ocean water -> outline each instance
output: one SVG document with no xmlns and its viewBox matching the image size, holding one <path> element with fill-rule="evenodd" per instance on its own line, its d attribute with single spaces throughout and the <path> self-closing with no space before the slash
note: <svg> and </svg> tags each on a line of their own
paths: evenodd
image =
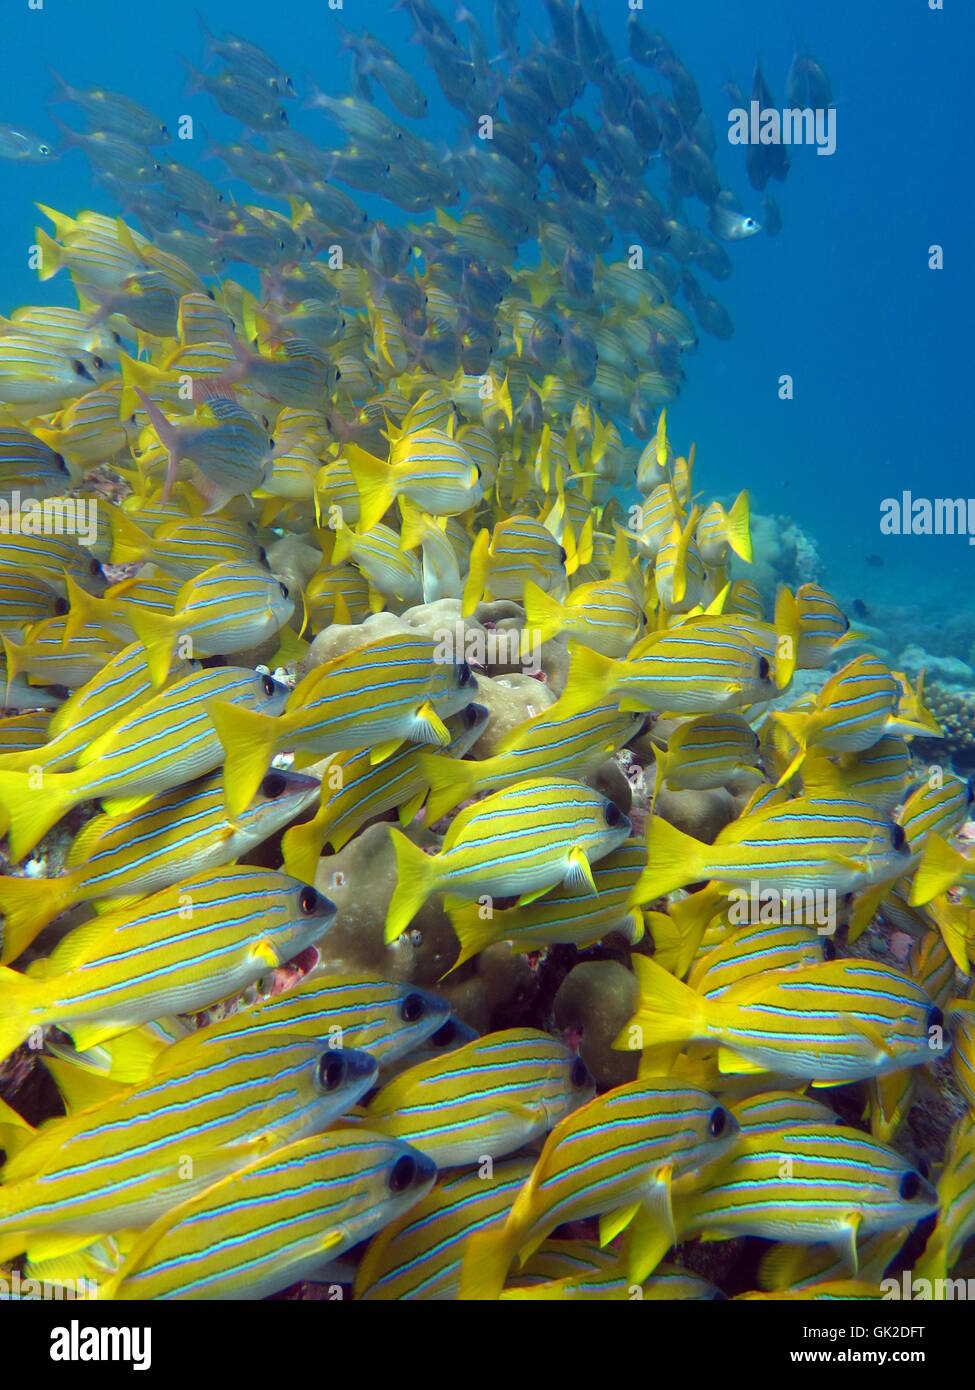
<svg viewBox="0 0 975 1390">
<path fill-rule="evenodd" d="M 788 182 L 771 184 L 785 223 L 777 239 L 761 235 L 730 248 L 735 272 L 727 283 L 703 282 L 726 305 L 737 327 L 730 343 L 703 336 L 697 354 L 685 357 L 686 383 L 670 412 L 672 435 L 684 446 L 696 439 L 699 483 L 712 495 L 751 489 L 753 511 L 792 516 L 817 544 L 825 581 L 846 601 L 859 597 L 872 606 L 911 605 L 935 635 L 942 619 L 967 605 L 966 582 L 975 554 L 963 537 L 882 537 L 879 526 L 881 500 L 910 488 L 916 496 L 969 496 L 970 335 L 975 305 L 969 230 L 973 202 L 968 172 L 969 58 L 975 39 L 975 8 L 949 0 L 939 13 L 922 0 L 825 0 L 812 6 L 805 0 L 656 0 L 640 17 L 665 35 L 694 76 L 719 139 L 718 173 L 757 217 L 762 198 L 747 185 L 743 150 L 727 144 L 727 101 L 721 87 L 731 76 L 750 94 L 752 68 L 759 55 L 778 106 L 798 37 L 832 77 L 838 145 L 831 158 L 795 148 Z M 238 132 L 204 92 L 188 95 L 183 56 L 200 65 L 204 52 L 192 0 L 149 6 L 102 0 L 80 5 L 4 0 L 0 31 L 7 56 L 0 121 L 19 122 L 56 140 L 51 111 L 74 120 L 70 107 L 50 107 L 52 66 L 76 86 L 105 85 L 143 100 L 174 127 L 181 113 L 195 116 L 197 138 L 174 153 L 220 181 L 220 165 L 206 160 L 203 127 L 220 140 Z M 338 46 L 338 23 L 380 34 L 421 82 L 431 99 L 423 130 L 451 146 L 461 118 L 444 102 L 403 11 L 390 11 L 384 0 L 348 0 L 339 12 L 319 0 L 288 0 L 277 7 L 251 0 L 202 0 L 201 11 L 214 33 L 232 30 L 264 46 L 301 83 L 309 73 L 326 91 L 348 91 L 350 59 Z M 71 299 L 65 274 L 40 286 L 26 262 L 39 199 L 71 212 L 89 206 L 114 212 L 108 195 L 92 186 L 87 158 L 75 149 L 50 166 L 2 164 L 0 312 L 22 303 Z M 627 0 L 599 0 L 599 18 L 621 61 L 626 55 Z M 523 0 L 518 31 L 521 51 L 551 31 L 541 0 Z M 322 115 L 290 102 L 291 125 L 321 139 L 328 134 Z M 473 0 L 470 7 L 493 40 L 491 4 Z M 944 246 L 944 270 L 928 269 L 929 246 Z M 781 376 L 794 379 L 794 400 L 779 399 Z M 380 215 L 393 224 L 405 215 L 383 202 Z M 688 216 L 701 222 L 703 208 L 691 202 Z"/>
</svg>

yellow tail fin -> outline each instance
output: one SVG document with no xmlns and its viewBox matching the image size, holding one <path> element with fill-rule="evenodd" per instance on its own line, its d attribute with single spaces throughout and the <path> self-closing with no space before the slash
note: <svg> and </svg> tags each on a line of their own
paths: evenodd
<svg viewBox="0 0 975 1390">
<path fill-rule="evenodd" d="M 566 688 L 562 698 L 565 702 L 565 713 L 571 714 L 596 707 L 607 698 L 614 687 L 618 673 L 623 664 L 603 655 L 588 647 L 573 643 L 570 646 L 570 666 Z"/>
<path fill-rule="evenodd" d="M 283 732 L 281 718 L 246 709 L 227 701 L 215 700 L 208 707 L 208 712 L 225 752 L 224 799 L 230 818 L 235 819 L 252 801 L 278 748 L 278 741 Z"/>
<path fill-rule="evenodd" d="M 174 621 L 173 616 L 155 613 L 146 609 L 133 609 L 131 620 L 132 629 L 146 650 L 149 675 L 154 687 L 159 688 L 165 684 L 170 670 L 177 641 L 179 637 L 179 620 Z"/>
<path fill-rule="evenodd" d="M 491 537 L 487 529 L 481 529 L 472 548 L 469 561 L 469 570 L 462 597 L 462 617 L 468 617 L 473 613 L 484 596 L 487 576 L 487 567 Z"/>
<path fill-rule="evenodd" d="M 775 605 L 775 624 L 777 639 L 777 647 L 775 665 L 776 686 L 780 689 L 784 689 L 790 684 L 796 669 L 800 636 L 800 625 L 798 608 L 795 597 L 789 588 L 783 586 L 777 593 Z"/>
<path fill-rule="evenodd" d="M 515 1251 L 505 1228 L 500 1230 L 484 1232 L 473 1236 L 466 1241 L 458 1294 L 458 1301 L 489 1301 L 498 1299 L 502 1291 Z"/>
<path fill-rule="evenodd" d="M 6 967 L 0 967 L 0 1062 L 30 1037 L 35 1026 L 39 1026 L 40 1021 L 32 1009 L 40 990 L 39 983 Z"/>
<path fill-rule="evenodd" d="M 362 533 L 368 533 L 380 522 L 395 500 L 395 474 L 390 465 L 353 444 L 349 444 L 344 451 L 359 495 L 360 511 L 359 527 Z"/>
<path fill-rule="evenodd" d="M 385 936 L 388 945 L 400 936 L 435 889 L 437 881 L 437 869 L 434 860 L 399 831 L 391 828 L 390 833 L 396 857 L 397 881 L 387 914 Z"/>
<path fill-rule="evenodd" d="M 637 1012 L 621 1032 L 613 1045 L 617 1049 L 634 1051 L 663 1044 L 690 1041 L 703 1035 L 706 1001 L 693 989 L 676 978 L 650 957 L 634 954 L 633 965 L 641 989 L 641 997 Z"/>
<path fill-rule="evenodd" d="M 701 865 L 709 847 L 657 816 L 652 816 L 647 821 L 647 839 L 648 855 L 647 864 L 631 897 L 633 903 L 642 904 L 661 897 L 674 890 L 703 877 Z"/>
<path fill-rule="evenodd" d="M 533 581 L 529 580 L 525 583 L 524 594 L 524 603 L 526 618 L 526 627 L 537 632 L 539 641 L 544 644 L 561 631 L 565 615 L 561 604 L 550 595 L 546 593 Z"/>
<path fill-rule="evenodd" d="M 975 878 L 975 863 L 970 863 L 959 852 L 954 849 L 936 832 L 932 832 L 925 845 L 920 864 L 914 879 L 909 901 L 912 906 L 922 906 L 961 881 L 966 875 Z"/>
<path fill-rule="evenodd" d="M 60 877 L 42 878 L 0 877 L 0 911 L 3 915 L 3 925 L 0 929 L 0 963 L 5 964 L 19 956 L 44 927 L 72 904 L 78 874 L 72 873 Z"/>
<path fill-rule="evenodd" d="M 9 817 L 9 845 L 10 857 L 13 862 L 19 862 L 66 813 L 84 797 L 65 785 L 66 775 L 42 771 L 21 772 L 5 770 L 0 772 L 0 807 Z"/>
<path fill-rule="evenodd" d="M 750 504 L 748 490 L 742 490 L 727 515 L 727 541 L 734 553 L 747 563 L 751 563 L 753 558 L 750 530 Z"/>
<path fill-rule="evenodd" d="M 476 789 L 476 763 L 441 755 L 425 754 L 420 757 L 421 772 L 431 788 L 426 807 L 426 824 L 433 824 L 462 801 L 472 796 Z"/>
</svg>

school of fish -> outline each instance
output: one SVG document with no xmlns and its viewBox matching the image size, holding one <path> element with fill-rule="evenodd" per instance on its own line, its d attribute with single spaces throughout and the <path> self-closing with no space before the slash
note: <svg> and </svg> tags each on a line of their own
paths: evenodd
<svg viewBox="0 0 975 1390">
<path fill-rule="evenodd" d="M 762 230 L 716 173 L 717 143 L 689 68 L 634 9 L 606 35 L 594 5 L 544 0 L 551 31 L 520 51 L 515 0 L 496 0 L 493 39 L 464 7 L 451 23 L 430 0 L 399 0 L 459 133 L 449 151 L 429 122 L 427 94 L 393 48 L 326 17 L 352 66 L 351 92 L 298 84 L 260 47 L 203 29 L 203 67 L 187 64 L 194 112 L 210 100 L 241 126 L 239 139 L 207 146 L 227 175 L 214 183 L 175 154 L 200 118 L 159 118 L 126 95 L 56 80 L 58 143 L 0 126 L 0 157 L 43 165 L 84 152 L 99 212 L 43 205 L 32 248 L 40 280 L 64 285 L 64 306 L 22 306 L 0 320 L 0 811 L 8 870 L 0 879 L 0 1064 L 20 1050 L 50 1073 L 64 1111 L 35 1124 L 0 1100 L 0 1266 L 40 1280 L 94 1280 L 102 1299 L 257 1299 L 311 1280 L 359 1299 L 713 1299 L 726 1293 L 694 1267 L 691 1241 L 768 1240 L 750 1298 L 880 1298 L 883 1276 L 920 1225 L 919 1270 L 944 1279 L 975 1232 L 974 856 L 964 837 L 972 792 L 949 768 L 918 768 L 910 740 L 940 734 L 916 686 L 870 653 L 834 598 L 815 583 L 763 596 L 753 581 L 749 496 L 706 501 L 672 423 L 685 366 L 701 331 L 728 340 L 735 325 L 698 277 L 728 278 L 732 246 Z M 635 1003 L 613 1042 L 632 1079 L 597 1085 L 579 1037 L 517 1019 L 475 1032 L 446 980 L 505 944 L 539 972 L 552 951 L 627 964 Z M 316 885 L 320 858 L 386 819 L 396 870 L 382 923 L 387 974 L 337 966 L 326 948 L 345 910 Z M 438 896 L 457 937 L 442 988 L 419 986 L 397 970 L 399 943 Z M 538 702 L 482 756 L 470 755 L 494 720 L 478 689 L 541 650 Z M 958 1113 L 937 1172 L 918 1160 L 907 1121 L 915 1102 L 948 1084 Z M 735 817 L 707 844 L 664 817 L 669 797 L 736 787 Z M 832 103 L 823 67 L 801 51 L 786 81 L 790 99 Z M 864 953 L 865 930 L 879 918 L 912 940 L 903 960 Z M 756 150 L 744 171 L 756 190 L 789 172 L 782 152 Z M 645 802 L 608 796 L 595 774 L 615 757 Z M 483 636 L 510 636 L 506 665 L 476 653 Z M 447 651 L 423 613 L 450 614 Z M 561 644 L 568 670 L 555 682 L 544 656 Z M 766 233 L 782 224 L 767 196 Z"/>
</svg>

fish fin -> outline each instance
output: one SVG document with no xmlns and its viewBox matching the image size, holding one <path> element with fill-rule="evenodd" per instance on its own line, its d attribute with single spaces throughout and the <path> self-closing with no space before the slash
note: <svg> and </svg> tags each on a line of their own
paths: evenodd
<svg viewBox="0 0 975 1390">
<path fill-rule="evenodd" d="M 393 738 L 373 746 L 370 753 L 370 764 L 375 766 L 384 761 L 398 750 L 406 740 L 402 738 Z"/>
<path fill-rule="evenodd" d="M 476 788 L 477 764 L 439 754 L 421 754 L 420 759 L 420 770 L 430 789 L 427 805 L 427 822 L 433 824 L 462 801 L 467 800 L 473 795 Z"/>
<path fill-rule="evenodd" d="M 142 388 L 137 386 L 135 392 L 139 399 L 160 442 L 167 452 L 167 471 L 160 501 L 163 507 L 168 503 L 176 476 L 176 471 L 181 457 L 180 450 L 180 430 L 170 422 L 159 407 L 151 399 Z"/>
<path fill-rule="evenodd" d="M 67 776 L 42 770 L 36 783 L 34 773 L 3 770 L 0 774 L 0 806 L 9 819 L 9 857 L 12 862 L 20 862 L 43 837 L 81 798 L 71 788 Z"/>
<path fill-rule="evenodd" d="M 401 826 L 406 827 L 415 819 L 423 804 L 426 794 L 425 790 L 421 790 L 402 803 L 397 812 Z"/>
<path fill-rule="evenodd" d="M 526 906 L 542 898 L 551 891 L 551 884 L 522 894 L 517 900 L 517 906 L 522 907 Z"/>
<path fill-rule="evenodd" d="M 105 1074 L 93 1071 L 77 1062 L 72 1062 L 60 1057 L 44 1056 L 43 1061 L 46 1069 L 52 1077 L 64 1103 L 67 1113 L 72 1114 L 94 1107 L 117 1095 L 125 1088 L 125 1084 Z"/>
<path fill-rule="evenodd" d="M 229 701 L 213 700 L 207 705 L 207 711 L 225 752 L 224 785 L 225 804 L 231 819 L 237 818 L 252 801 L 275 754 L 282 729 L 281 718 L 246 709 Z"/>
<path fill-rule="evenodd" d="M 360 512 L 359 529 L 362 534 L 368 533 L 380 522 L 395 500 L 395 472 L 389 464 L 367 452 L 353 443 L 348 443 L 344 451 L 359 496 Z"/>
<path fill-rule="evenodd" d="M 931 832 L 925 844 L 920 863 L 914 878 L 909 899 L 910 906 L 922 906 L 961 881 L 966 874 L 975 875 L 975 864 L 969 862 L 943 838 L 936 832 Z"/>
<path fill-rule="evenodd" d="M 117 565 L 146 562 L 154 549 L 151 536 L 134 522 L 122 507 L 112 507 L 109 512 L 109 520 L 112 538 L 111 563 Z"/>
<path fill-rule="evenodd" d="M 430 701 L 426 701 L 417 711 L 414 717 L 410 737 L 412 742 L 443 747 L 449 746 L 451 739 L 449 731 Z"/>
<path fill-rule="evenodd" d="M 302 660 L 309 650 L 310 644 L 300 636 L 290 624 L 285 624 L 279 631 L 279 646 L 272 659 L 272 669 Z"/>
<path fill-rule="evenodd" d="M 127 1030 L 127 1025 L 109 1021 L 95 1021 L 91 1022 L 64 1023 L 61 1027 L 71 1036 L 76 1051 L 85 1052 L 116 1036 Z"/>
<path fill-rule="evenodd" d="M 134 608 L 130 620 L 133 632 L 146 649 L 148 670 L 153 685 L 157 690 L 165 683 L 170 670 L 179 633 L 177 624 L 174 631 L 173 616 L 158 614 L 142 608 Z"/>
<path fill-rule="evenodd" d="M 534 581 L 528 580 L 524 587 L 523 597 L 526 619 L 526 627 L 537 633 L 539 642 L 544 643 L 560 633 L 564 620 L 564 611 L 562 605 L 550 595 L 544 592 Z"/>
<path fill-rule="evenodd" d="M 629 1279 L 632 1285 L 642 1284 L 656 1268 L 668 1250 L 677 1240 L 672 1203 L 672 1169 L 667 1167 L 661 1170 L 642 1203 L 642 1210 L 630 1225 L 627 1238 Z"/>
<path fill-rule="evenodd" d="M 269 971 L 275 969 L 281 962 L 278 954 L 268 939 L 261 939 L 253 946 L 252 955 L 262 962 Z"/>
<path fill-rule="evenodd" d="M 649 817 L 653 816 L 656 799 L 659 791 L 666 782 L 667 769 L 669 761 L 669 754 L 652 742 L 651 747 L 653 753 L 655 766 L 655 778 L 649 806 Z"/>
<path fill-rule="evenodd" d="M 468 574 L 463 590 L 461 615 L 465 618 L 471 617 L 485 594 L 491 534 L 487 529 L 481 529 L 470 552 Z"/>
<path fill-rule="evenodd" d="M 111 1040 L 107 1046 L 110 1061 L 108 1074 L 120 1085 L 131 1084 L 143 1081 L 151 1074 L 161 1053 L 165 1050 L 166 1045 L 156 1033 L 146 1028 L 135 1028 L 120 1034 Z"/>
<path fill-rule="evenodd" d="M 2 1100 L 0 1100 L 0 1148 L 9 1159 L 22 1149 L 36 1134 L 35 1128 L 15 1110 Z M 20 1254 L 18 1249 L 14 1254 Z M 0 1254 L 0 1260 L 4 1255 Z"/>
<path fill-rule="evenodd" d="M 857 1276 L 859 1267 L 857 1245 L 857 1235 L 861 1220 L 859 1213 L 851 1212 L 846 1215 L 843 1232 L 836 1240 L 834 1248 L 853 1278 Z"/>
<path fill-rule="evenodd" d="M 746 488 L 739 494 L 726 517 L 726 532 L 728 544 L 735 554 L 746 563 L 752 563 L 753 555 L 750 531 L 750 505 L 749 494 Z"/>
<path fill-rule="evenodd" d="M 468 1239 L 465 1245 L 457 1297 L 459 1301 L 492 1301 L 498 1298 L 503 1288 L 515 1252 L 506 1228 L 479 1233 Z"/>
<path fill-rule="evenodd" d="M 397 872 L 396 883 L 387 914 L 385 932 L 385 940 L 388 945 L 400 936 L 435 889 L 437 881 L 437 867 L 433 859 L 398 830 L 391 828 L 389 833 L 394 847 Z"/>
<path fill-rule="evenodd" d="M 586 891 L 592 894 L 597 894 L 597 889 L 589 861 L 584 851 L 576 845 L 569 853 L 569 865 L 564 880 L 569 887 L 577 891 Z"/>
<path fill-rule="evenodd" d="M 845 1020 L 853 1029 L 867 1039 L 871 1045 L 884 1057 L 891 1058 L 895 1056 L 895 1050 L 888 1044 L 880 1030 L 876 1025 L 867 1020 L 850 1015 L 846 1015 Z"/>
<path fill-rule="evenodd" d="M 758 1075 L 769 1071 L 767 1066 L 757 1063 L 724 1045 L 720 1045 L 718 1049 L 718 1063 L 719 1071 L 724 1075 Z"/>
<path fill-rule="evenodd" d="M 328 836 L 327 830 L 320 824 L 317 816 L 304 824 L 289 827 L 282 838 L 281 846 L 286 873 L 302 882 L 313 883 L 317 865 Z"/>
<path fill-rule="evenodd" d="M 641 1209 L 642 1201 L 638 1200 L 628 1205 L 604 1214 L 599 1217 L 599 1245 L 604 1248 L 623 1231 L 627 1228 Z"/>
<path fill-rule="evenodd" d="M 779 589 L 776 597 L 774 618 L 777 640 L 775 666 L 775 674 L 777 689 L 783 690 L 790 684 L 796 669 L 800 636 L 800 623 L 797 602 L 791 590 L 784 586 Z"/>
<path fill-rule="evenodd" d="M 852 945 L 870 924 L 893 885 L 889 882 L 885 882 L 867 889 L 857 896 L 850 918 L 848 929 L 848 940 Z"/>
<path fill-rule="evenodd" d="M 570 665 L 566 690 L 562 698 L 566 703 L 564 708 L 567 715 L 598 707 L 613 690 L 618 673 L 623 664 L 579 643 L 569 643 Z"/>
<path fill-rule="evenodd" d="M 481 906 L 477 903 L 462 902 L 458 900 L 445 900 L 445 904 L 454 932 L 460 944 L 460 953 L 443 978 L 486 948 L 499 938 L 499 924 L 492 918 L 481 917 Z"/>
<path fill-rule="evenodd" d="M 642 905 L 689 883 L 693 883 L 704 876 L 701 870 L 708 847 L 657 815 L 647 820 L 647 864 L 631 896 L 631 903 Z"/>
<path fill-rule="evenodd" d="M 687 1041 L 706 1035 L 706 1001 L 691 987 L 678 980 L 650 957 L 638 954 L 632 957 L 633 969 L 640 987 L 640 999 L 636 1012 L 613 1042 L 613 1047 L 619 1050 L 639 1050 L 656 1045 Z"/>
<path fill-rule="evenodd" d="M 69 907 L 73 900 L 77 875 L 69 874 L 50 878 L 0 877 L 0 911 L 3 915 L 3 923 L 0 929 L 0 964 L 6 964 L 20 955 L 45 926 Z"/>
</svg>

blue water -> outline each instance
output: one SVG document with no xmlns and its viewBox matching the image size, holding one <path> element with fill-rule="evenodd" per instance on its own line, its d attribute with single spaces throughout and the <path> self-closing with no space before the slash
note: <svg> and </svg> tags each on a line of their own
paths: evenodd
<svg viewBox="0 0 975 1390">
<path fill-rule="evenodd" d="M 733 75 L 748 93 L 757 53 L 779 106 L 797 34 L 829 71 L 837 104 L 837 152 L 829 159 L 796 149 L 788 182 L 769 185 L 783 211 L 784 230 L 776 240 L 761 236 L 730 249 L 736 267 L 730 282 L 700 281 L 728 307 L 737 327 L 730 344 L 703 336 L 697 355 L 686 357 L 687 384 L 670 413 L 670 432 L 681 446 L 698 441 L 698 485 L 710 495 L 750 487 L 755 511 L 791 514 L 817 542 L 828 582 L 842 595 L 880 603 L 919 603 L 928 612 L 970 607 L 965 588 L 975 556 L 963 538 L 881 537 L 880 500 L 908 488 L 925 497 L 975 494 L 968 463 L 973 283 L 970 242 L 970 56 L 975 46 L 975 6 L 946 0 L 946 12 L 930 12 L 925 0 L 751 0 L 654 0 L 641 18 L 664 33 L 695 77 L 719 139 L 719 173 L 758 216 L 762 199 L 747 186 L 743 151 L 724 144 L 728 106 L 720 85 Z M 203 46 L 190 0 L 154 4 L 93 0 L 83 5 L 49 0 L 36 12 L 23 0 L 4 0 L 0 28 L 5 58 L 0 121 L 20 122 L 51 138 L 49 65 L 77 86 L 106 85 L 143 100 L 173 127 L 183 112 L 195 116 L 198 139 L 173 151 L 217 179 L 221 165 L 203 160 L 202 123 L 219 140 L 238 133 L 206 94 L 187 96 L 182 54 L 200 65 Z M 339 16 L 319 0 L 202 0 L 201 9 L 214 32 L 234 31 L 266 47 L 300 83 L 309 71 L 326 90 L 348 90 L 349 59 L 339 52 L 336 20 L 375 32 L 400 55 L 431 97 L 424 133 L 452 140 L 460 119 L 441 98 L 405 15 L 373 0 L 349 0 Z M 2 165 L 0 312 L 25 302 L 73 302 L 66 274 L 40 286 L 26 264 L 38 199 L 71 212 L 89 206 L 114 211 L 105 193 L 92 189 L 86 157 L 73 150 L 51 167 Z M 519 28 L 520 49 L 551 30 L 540 0 L 524 0 Z M 602 26 L 623 58 L 627 4 L 599 0 Z M 288 103 L 291 124 L 324 141 L 335 135 L 318 113 Z M 471 7 L 493 41 L 491 5 L 471 0 Z M 928 246 L 945 246 L 945 270 L 928 270 Z M 795 400 L 779 401 L 778 378 L 794 377 Z M 394 207 L 382 205 L 387 221 L 404 220 Z"/>
</svg>

